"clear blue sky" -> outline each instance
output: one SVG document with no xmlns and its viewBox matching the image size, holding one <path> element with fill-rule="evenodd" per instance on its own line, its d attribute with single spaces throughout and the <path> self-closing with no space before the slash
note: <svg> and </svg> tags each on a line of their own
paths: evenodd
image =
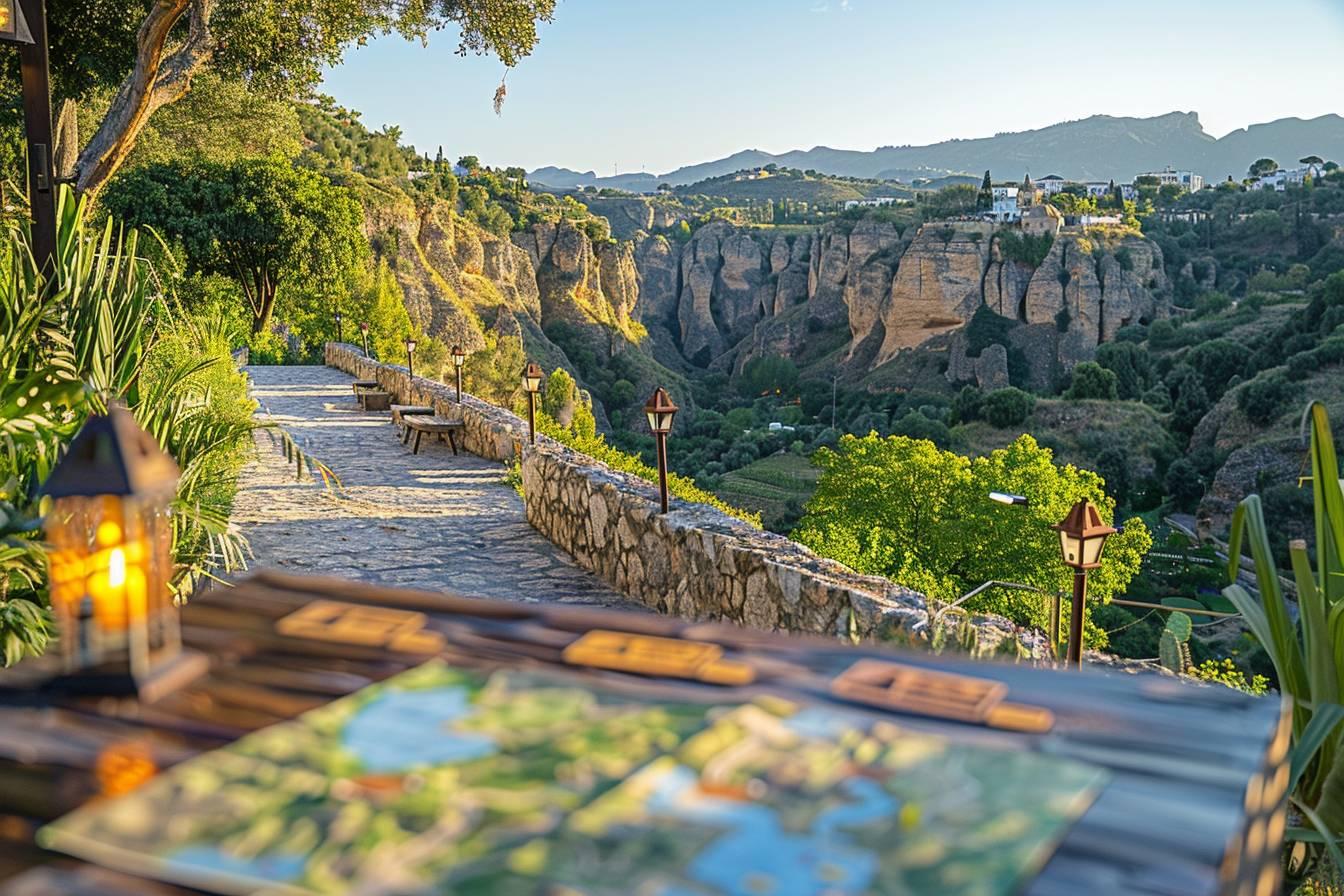
<svg viewBox="0 0 1344 896">
<path fill-rule="evenodd" d="M 500 118 L 490 104 L 504 66 L 493 58 L 458 58 L 452 33 L 433 35 L 427 48 L 390 37 L 349 52 L 344 63 L 328 73 L 322 90 L 363 113 L 367 125 L 401 125 L 405 140 L 433 153 L 440 144 L 451 158 L 475 153 L 487 164 L 539 167 L 550 163 L 580 170 L 660 173 L 748 148 L 779 152 L 818 145 L 865 150 L 888 144 L 917 144 L 1027 129 L 1095 114 L 1146 116 L 1177 110 L 1198 112 L 1206 130 L 1218 136 L 1251 123 L 1344 111 L 1344 0 L 1131 0 L 1091 3 L 1074 0 L 928 0 L 675 0 L 561 0 L 535 52 L 507 75 L 508 97 Z"/>
</svg>

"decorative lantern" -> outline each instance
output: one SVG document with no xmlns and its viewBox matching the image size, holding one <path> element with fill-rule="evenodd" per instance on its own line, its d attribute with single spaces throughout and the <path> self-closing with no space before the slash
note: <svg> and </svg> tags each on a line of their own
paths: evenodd
<svg viewBox="0 0 1344 896">
<path fill-rule="evenodd" d="M 669 508 L 669 499 L 667 483 L 667 462 L 666 439 L 672 428 L 674 418 L 678 408 L 671 400 L 665 389 L 658 387 L 644 407 L 648 424 L 655 438 L 658 470 L 661 513 L 667 513 Z"/>
<path fill-rule="evenodd" d="M 658 387 L 648 401 L 644 408 L 649 427 L 652 433 L 665 435 L 671 431 L 674 417 L 679 409 L 671 400 L 669 395 L 662 387 Z"/>
<path fill-rule="evenodd" d="M 25 44 L 30 45 L 34 43 L 31 31 L 23 12 L 20 0 L 0 0 L 0 41 L 16 44 Z"/>
<path fill-rule="evenodd" d="M 408 376 L 414 377 L 413 368 L 413 354 L 417 345 L 417 341 L 409 335 L 404 341 L 408 363 Z"/>
<path fill-rule="evenodd" d="M 337 342 L 343 342 L 343 333 L 342 329 L 343 315 L 339 310 L 334 313 L 334 319 L 337 332 Z"/>
<path fill-rule="evenodd" d="M 451 350 L 451 355 L 455 369 L 457 399 L 460 404 L 462 398 L 462 382 L 463 370 L 466 358 L 466 353 L 460 345 L 454 345 Z"/>
<path fill-rule="evenodd" d="M 540 366 L 534 362 L 529 362 L 526 367 L 523 374 L 523 383 L 526 391 L 533 394 L 539 393 L 544 374 Z"/>
<path fill-rule="evenodd" d="M 1066 565 L 1078 570 L 1098 569 L 1106 539 L 1117 530 L 1103 523 L 1097 510 L 1087 500 L 1080 500 L 1072 508 L 1064 520 L 1053 527 L 1059 534 L 1063 560 Z"/>
<path fill-rule="evenodd" d="M 45 520 L 50 544 L 50 599 L 58 626 L 63 687 L 88 693 L 141 693 L 169 669 L 182 666 L 179 614 L 170 595 L 172 528 L 169 511 L 179 477 L 178 467 L 123 406 L 112 404 L 106 414 L 90 416 L 42 487 L 54 503 Z"/>
<path fill-rule="evenodd" d="M 1076 503 L 1063 521 L 1053 527 L 1059 533 L 1063 562 L 1074 570 L 1074 583 L 1070 624 L 1070 637 L 1067 654 L 1067 662 L 1077 668 L 1081 666 L 1083 623 L 1087 583 L 1087 571 L 1099 567 L 1106 539 L 1118 530 L 1103 523 L 1097 510 L 1084 498 Z"/>
<path fill-rule="evenodd" d="M 522 373 L 523 384 L 528 396 L 529 422 L 529 443 L 535 444 L 536 429 L 535 424 L 535 412 L 536 398 L 541 386 L 544 375 L 540 366 L 534 362 L 529 362 Z"/>
</svg>

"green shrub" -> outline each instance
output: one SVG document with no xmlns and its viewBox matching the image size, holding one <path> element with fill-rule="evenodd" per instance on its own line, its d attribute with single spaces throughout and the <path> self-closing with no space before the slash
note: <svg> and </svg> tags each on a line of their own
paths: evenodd
<svg viewBox="0 0 1344 896">
<path fill-rule="evenodd" d="M 1035 396 L 1014 387 L 1007 388 L 996 390 L 985 395 L 981 405 L 981 413 L 985 420 L 997 428 L 1009 428 L 1024 424 L 1034 408 Z"/>
<path fill-rule="evenodd" d="M 1284 373 L 1276 371 L 1256 378 L 1238 391 L 1237 396 L 1238 407 L 1253 422 L 1261 426 L 1265 426 L 1282 416 L 1288 403 L 1298 391 Z"/>
<path fill-rule="evenodd" d="M 1101 366 L 1095 362 L 1083 362 L 1073 367 L 1071 384 L 1064 397 L 1070 400 L 1085 400 L 1089 399 L 1114 400 L 1118 399 L 1117 377 L 1114 372 Z"/>
</svg>

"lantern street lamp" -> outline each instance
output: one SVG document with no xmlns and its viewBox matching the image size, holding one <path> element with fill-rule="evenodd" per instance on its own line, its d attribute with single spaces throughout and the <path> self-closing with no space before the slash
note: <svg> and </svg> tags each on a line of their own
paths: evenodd
<svg viewBox="0 0 1344 896">
<path fill-rule="evenodd" d="M 414 377 L 413 368 L 413 355 L 417 342 L 413 337 L 407 336 L 404 342 L 407 355 L 408 367 L 408 375 L 413 378 Z"/>
<path fill-rule="evenodd" d="M 534 362 L 529 362 L 526 366 L 523 373 L 523 385 L 528 395 L 529 417 L 529 444 L 535 444 L 535 412 L 536 396 L 540 390 L 543 374 L 541 367 Z"/>
<path fill-rule="evenodd" d="M 1102 552 L 1107 538 L 1118 530 L 1103 523 L 1097 509 L 1083 498 L 1073 506 L 1064 520 L 1053 527 L 1059 533 L 1063 562 L 1074 570 L 1074 582 L 1067 662 L 1077 668 L 1081 667 L 1082 642 L 1087 570 L 1100 567 Z"/>
<path fill-rule="evenodd" d="M 366 358 L 370 357 L 368 343 L 369 324 L 366 322 L 360 322 L 359 327 L 362 339 L 364 355 Z"/>
<path fill-rule="evenodd" d="M 337 343 L 343 342 L 342 324 L 343 318 L 342 314 L 338 309 L 334 314 L 334 318 L 337 334 Z"/>
<path fill-rule="evenodd" d="M 64 674 L 51 685 L 84 693 L 136 694 L 146 701 L 204 670 L 204 656 L 181 651 L 180 621 L 170 593 L 172 534 L 170 508 L 180 474 L 175 463 L 122 405 L 111 404 L 106 414 L 90 416 L 42 487 L 43 493 L 54 501 L 45 523 L 50 549 L 50 598 L 59 631 L 60 658 Z"/>
<path fill-rule="evenodd" d="M 49 75 L 48 46 L 44 0 L 0 0 L 0 42 L 18 47 L 25 135 L 27 143 L 29 201 L 32 219 L 32 251 L 39 270 L 50 276 L 56 247 L 55 173 L 53 163 L 53 135 Z"/>
<path fill-rule="evenodd" d="M 666 437 L 671 430 L 674 418 L 678 408 L 671 400 L 667 392 L 661 387 L 657 387 L 644 408 L 648 424 L 656 440 L 661 512 L 667 514 L 669 507 L 667 480 L 667 464 Z"/>
<path fill-rule="evenodd" d="M 460 404 L 462 400 L 462 382 L 463 370 L 466 358 L 465 350 L 459 345 L 454 345 L 451 350 L 452 359 L 455 368 L 457 400 Z"/>
</svg>

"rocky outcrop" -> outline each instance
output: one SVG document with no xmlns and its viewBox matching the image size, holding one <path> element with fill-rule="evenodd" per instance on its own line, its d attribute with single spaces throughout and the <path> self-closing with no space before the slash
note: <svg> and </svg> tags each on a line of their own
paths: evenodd
<svg viewBox="0 0 1344 896">
<path fill-rule="evenodd" d="M 1165 315 L 1166 309 L 1156 296 L 1168 289 L 1160 250 L 1153 242 L 1131 235 L 1112 238 L 1078 234 L 1060 234 L 1046 258 L 1033 274 L 1024 301 L 1027 323 L 1055 323 L 1061 334 L 1058 357 L 1065 370 L 1094 356 L 1097 345 L 1113 337 L 1119 327 Z"/>
<path fill-rule="evenodd" d="M 582 202 L 593 214 L 606 218 L 610 224 L 612 236 L 621 241 L 635 240 L 639 232 L 652 232 L 672 228 L 685 219 L 684 213 L 674 206 L 649 197 L 604 197 L 583 195 Z"/>
<path fill-rule="evenodd" d="M 891 288 L 890 298 L 883 312 L 885 336 L 876 358 L 878 365 L 887 362 L 902 349 L 914 347 L 932 336 L 963 326 L 983 303 L 982 280 L 988 261 L 992 226 L 971 222 L 952 225 L 932 224 L 921 227 L 906 252 L 901 256 Z"/>
<path fill-rule="evenodd" d="M 625 243 L 602 243 L 595 248 L 588 235 L 571 221 L 563 220 L 558 222 L 538 222 L 528 230 L 512 233 L 513 243 L 526 254 L 534 271 L 539 292 L 541 319 L 546 323 L 562 321 L 583 327 L 596 325 L 619 330 L 625 335 L 638 297 L 638 281 L 632 245 Z"/>
</svg>

